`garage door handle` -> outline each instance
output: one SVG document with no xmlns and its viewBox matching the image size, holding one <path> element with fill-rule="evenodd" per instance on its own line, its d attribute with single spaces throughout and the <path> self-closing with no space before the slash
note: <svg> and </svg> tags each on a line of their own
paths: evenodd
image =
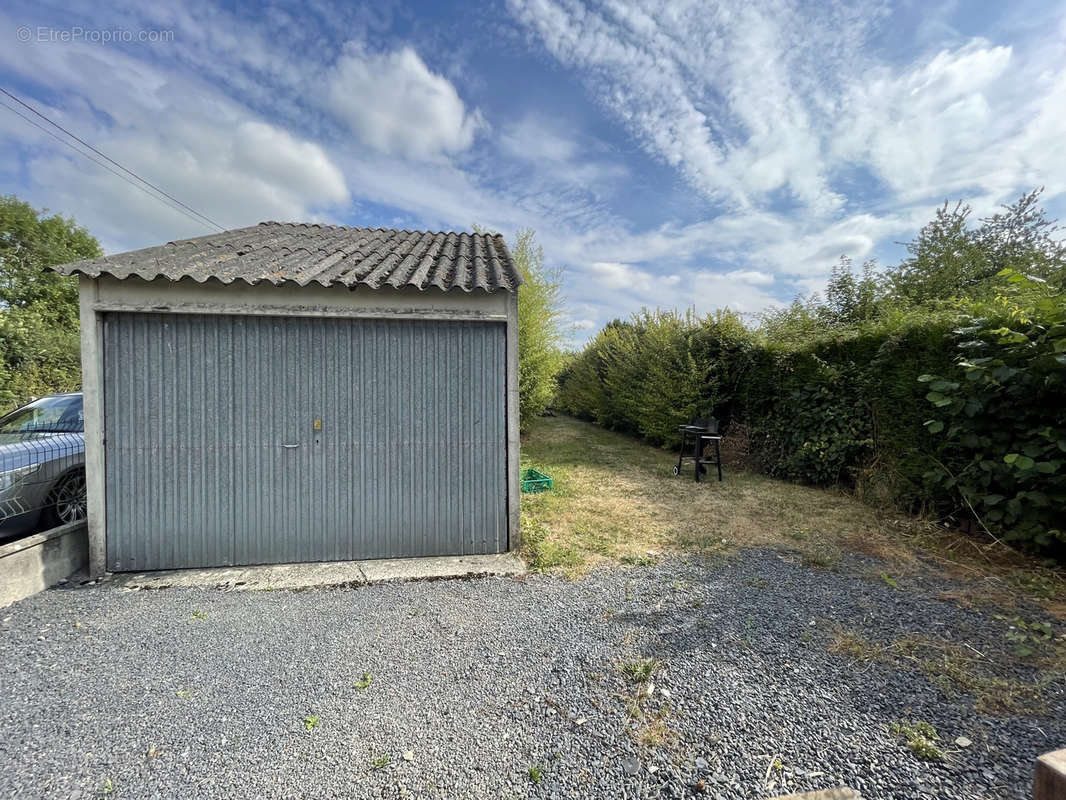
<svg viewBox="0 0 1066 800">
<path fill-rule="evenodd" d="M 284 444 L 284 443 L 280 446 L 287 449 L 292 449 L 297 448 L 301 445 L 299 443 L 291 444 Z"/>
</svg>

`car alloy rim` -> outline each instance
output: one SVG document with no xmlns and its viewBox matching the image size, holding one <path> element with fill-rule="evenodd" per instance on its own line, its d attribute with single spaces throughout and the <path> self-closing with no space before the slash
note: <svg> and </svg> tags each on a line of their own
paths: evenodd
<svg viewBox="0 0 1066 800">
<path fill-rule="evenodd" d="M 56 514 L 62 522 L 67 523 L 78 521 L 86 517 L 87 494 L 85 476 L 80 474 L 75 474 L 66 479 L 57 492 L 56 505 Z"/>
</svg>

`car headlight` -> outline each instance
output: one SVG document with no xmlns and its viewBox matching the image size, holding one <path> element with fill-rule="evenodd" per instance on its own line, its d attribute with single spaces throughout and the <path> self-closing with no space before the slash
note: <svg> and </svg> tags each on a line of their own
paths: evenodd
<svg viewBox="0 0 1066 800">
<path fill-rule="evenodd" d="M 0 492 L 8 491 L 23 479 L 39 469 L 40 464 L 36 463 L 0 472 Z"/>
</svg>

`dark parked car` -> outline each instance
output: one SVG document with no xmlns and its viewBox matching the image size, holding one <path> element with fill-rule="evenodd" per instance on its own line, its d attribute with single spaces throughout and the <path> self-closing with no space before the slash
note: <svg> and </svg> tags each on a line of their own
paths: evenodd
<svg viewBox="0 0 1066 800">
<path fill-rule="evenodd" d="M 84 419 L 81 393 L 72 393 L 43 397 L 0 418 L 0 539 L 53 527 L 85 518 L 87 505 L 84 460 Z"/>
</svg>

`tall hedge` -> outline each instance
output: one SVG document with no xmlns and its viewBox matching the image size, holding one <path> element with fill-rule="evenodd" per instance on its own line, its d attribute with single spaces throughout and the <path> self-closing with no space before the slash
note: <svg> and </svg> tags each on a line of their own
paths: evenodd
<svg viewBox="0 0 1066 800">
<path fill-rule="evenodd" d="M 727 313 L 705 318 L 668 312 L 645 313 L 607 325 L 566 368 L 557 404 L 569 413 L 671 448 L 677 445 L 677 426 L 697 416 L 716 416 L 728 427 L 732 421 L 745 422 L 754 461 L 767 474 L 818 485 L 852 487 L 872 499 L 908 510 L 974 517 L 996 535 L 1053 552 L 1063 541 L 1066 490 L 1066 308 L 1061 295 L 1045 290 L 1040 301 L 1011 306 L 1006 302 L 896 313 L 797 342 L 775 344 Z M 959 327 L 966 312 L 986 312 L 979 326 Z"/>
<path fill-rule="evenodd" d="M 751 362 L 754 340 L 737 316 L 727 311 L 701 319 L 692 314 L 669 311 L 643 312 L 627 321 L 616 320 L 608 324 L 568 366 L 561 376 L 557 404 L 564 411 L 615 430 L 637 434 L 656 445 L 675 446 L 678 442 L 678 426 L 702 416 L 730 414 L 737 397 L 739 377 Z"/>
<path fill-rule="evenodd" d="M 855 486 L 879 500 L 887 500 L 915 511 L 930 503 L 923 476 L 930 468 L 934 447 L 923 426 L 929 412 L 918 377 L 931 365 L 950 371 L 955 354 L 948 336 L 952 328 L 952 314 L 900 316 L 815 338 L 802 347 L 785 348 L 771 344 L 762 345 L 755 367 L 744 383 L 742 415 L 747 423 L 753 454 L 766 473 L 820 485 Z"/>
</svg>

